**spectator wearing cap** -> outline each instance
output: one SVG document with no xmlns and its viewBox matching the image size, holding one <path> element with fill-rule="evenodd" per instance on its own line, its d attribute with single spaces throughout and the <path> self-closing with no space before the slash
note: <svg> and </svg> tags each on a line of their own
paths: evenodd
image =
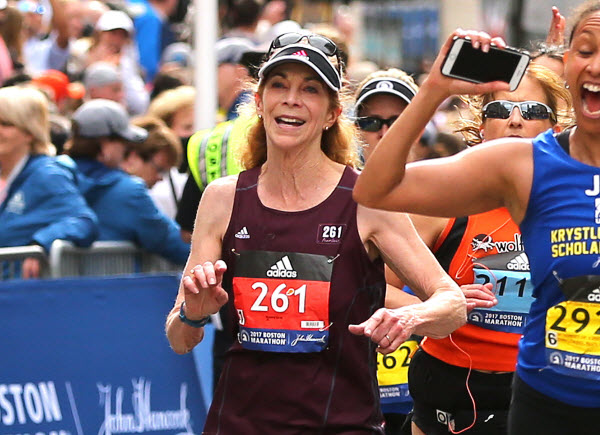
<svg viewBox="0 0 600 435">
<path fill-rule="evenodd" d="M 153 87 L 151 99 L 166 88 L 171 83 L 180 82 L 175 86 L 171 86 L 171 88 L 181 85 L 188 84 L 192 84 L 193 80 L 193 61 L 192 50 L 189 44 L 182 42 L 179 42 L 168 45 L 164 50 L 161 58 L 159 71 L 155 76 L 153 82 Z"/>
<path fill-rule="evenodd" d="M 139 55 L 136 47 L 133 43 L 134 29 L 133 21 L 124 11 L 110 10 L 101 15 L 95 26 L 94 41 L 87 53 L 84 63 L 85 67 L 100 61 L 111 63 L 116 66 L 120 74 L 124 88 L 127 109 L 130 114 L 135 115 L 145 113 L 149 102 L 149 94 L 141 77 L 138 65 Z"/>
<path fill-rule="evenodd" d="M 132 144 L 126 153 L 125 159 L 121 166 L 124 170 L 132 175 L 138 176 L 144 180 L 148 188 L 151 188 L 167 174 L 171 168 L 179 165 L 182 157 L 181 145 L 177 137 L 166 125 L 163 121 L 158 118 L 149 116 L 143 116 L 132 119 L 132 124 L 142 128 L 148 131 L 148 138 L 142 142 Z"/>
<path fill-rule="evenodd" d="M 250 94 L 244 90 L 244 85 L 249 76 L 249 72 L 247 68 L 241 64 L 242 56 L 246 53 L 255 50 L 255 46 L 245 38 L 229 37 L 217 41 L 216 46 L 216 55 L 218 67 L 217 72 L 217 94 L 219 110 L 225 116 L 218 121 L 235 119 L 237 116 L 237 110 L 239 105 L 247 100 Z"/>
<path fill-rule="evenodd" d="M 35 0 L 21 0 L 17 3 L 17 7 L 24 17 L 23 28 L 25 39 L 23 50 L 23 56 L 26 70 L 33 75 L 38 74 L 49 69 L 64 70 L 70 54 L 68 18 L 65 11 L 65 7 L 61 4 L 61 0 L 49 0 L 52 12 L 51 26 L 49 30 L 44 28 L 43 15 L 47 12 L 45 6 Z"/>
<path fill-rule="evenodd" d="M 83 99 L 85 92 L 81 84 L 76 82 L 71 83 L 67 75 L 60 71 L 54 70 L 47 70 L 34 77 L 31 81 L 32 85 L 44 92 L 55 105 L 58 112 L 64 114 L 67 110 L 69 100 L 79 100 Z"/>
<path fill-rule="evenodd" d="M 98 235 L 97 219 L 76 187 L 76 176 L 70 169 L 57 163 L 53 156 L 55 149 L 50 142 L 47 99 L 36 89 L 24 87 L 7 87 L 0 90 L 0 247 L 9 247 L 29 245 L 41 245 L 47 253 L 55 239 L 69 240 L 78 246 L 89 246 Z M 21 278 L 34 278 L 39 276 L 40 266 L 38 259 L 28 258 L 21 264 Z"/>
<path fill-rule="evenodd" d="M 100 61 L 90 65 L 85 71 L 83 83 L 86 91 L 86 98 L 93 99 L 99 98 L 111 100 L 123 104 L 125 103 L 123 84 L 120 74 L 117 68 L 114 64 Z"/>
<path fill-rule="evenodd" d="M 182 159 L 182 148 L 179 138 L 166 125 L 161 119 L 150 116 L 144 116 L 131 119 L 133 124 L 148 130 L 148 137 L 144 142 L 133 144 L 126 154 L 125 160 L 121 166 L 128 173 L 142 178 L 145 182 L 157 207 L 168 216 L 174 217 L 176 212 L 176 202 L 171 199 L 180 195 L 181 188 L 176 185 L 177 168 L 180 164 Z"/>
<path fill-rule="evenodd" d="M 161 56 L 164 50 L 167 46 L 175 41 L 175 36 L 170 24 L 169 19 L 177 7 L 178 0 L 150 0 L 142 2 L 133 2 L 143 10 L 135 17 L 134 22 L 136 33 L 136 40 L 140 55 L 140 63 L 144 71 L 146 82 L 152 82 L 159 68 Z"/>
<path fill-rule="evenodd" d="M 96 99 L 85 103 L 74 113 L 72 121 L 72 136 L 65 146 L 66 154 L 71 158 L 80 174 L 79 185 L 88 203 L 98 216 L 100 231 L 99 240 L 131 241 L 150 252 L 158 254 L 177 264 L 184 264 L 190 247 L 180 239 L 178 226 L 158 209 L 149 195 L 145 182 L 141 179 L 129 175 L 120 168 L 130 144 L 143 142 L 148 136 L 147 131 L 131 124 L 124 108 L 116 102 L 102 99 Z"/>
</svg>

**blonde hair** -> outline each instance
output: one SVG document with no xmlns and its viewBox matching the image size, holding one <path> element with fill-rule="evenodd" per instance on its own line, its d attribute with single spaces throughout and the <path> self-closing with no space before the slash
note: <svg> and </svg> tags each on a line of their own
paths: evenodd
<svg viewBox="0 0 600 435">
<path fill-rule="evenodd" d="M 563 128 L 568 128 L 574 124 L 574 120 L 571 95 L 564 85 L 563 81 L 558 75 L 548 68 L 538 64 L 532 63 L 527 68 L 526 75 L 536 81 L 542 88 L 547 100 L 547 104 L 552 110 L 556 116 L 556 123 L 552 118 L 550 121 L 553 125 L 557 125 Z M 461 97 L 462 100 L 466 102 L 473 118 L 469 119 L 461 117 L 455 123 L 455 132 L 462 134 L 468 146 L 475 145 L 483 142 L 480 129 L 483 124 L 484 120 L 482 111 L 484 106 L 488 103 L 495 100 L 495 96 L 492 92 L 487 94 Z"/>
<path fill-rule="evenodd" d="M 50 129 L 47 98 L 38 90 L 33 88 L 22 86 L 12 86 L 10 87 L 0 88 L 0 120 L 13 125 L 32 136 L 31 149 L 31 154 L 41 154 L 52 155 L 56 154 L 56 150 L 50 141 Z"/>
<path fill-rule="evenodd" d="M 321 139 L 321 149 L 331 160 L 341 164 L 356 167 L 359 161 L 358 152 L 358 146 L 356 141 L 357 131 L 353 123 L 344 113 L 343 109 L 352 98 L 344 91 L 345 87 L 337 93 L 325 85 L 329 98 L 329 109 L 341 111 L 334 124 L 328 129 L 323 131 Z M 248 120 L 247 142 L 243 143 L 240 152 L 241 166 L 246 169 L 251 169 L 265 163 L 267 158 L 267 139 L 263 120 L 258 118 L 254 98 L 239 107 L 240 116 Z M 252 81 L 249 88 L 260 95 L 264 92 L 266 78 L 259 83 Z"/>
<path fill-rule="evenodd" d="M 151 103 L 147 112 L 148 115 L 160 118 L 163 121 L 169 126 L 171 125 L 174 114 L 183 108 L 194 107 L 196 92 L 195 88 L 193 86 L 183 85 L 160 93 Z"/>
</svg>

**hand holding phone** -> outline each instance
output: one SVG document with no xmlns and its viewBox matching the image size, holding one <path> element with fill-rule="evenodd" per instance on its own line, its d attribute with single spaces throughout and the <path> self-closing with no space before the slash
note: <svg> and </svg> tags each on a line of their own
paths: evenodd
<svg viewBox="0 0 600 435">
<path fill-rule="evenodd" d="M 518 86 L 530 61 L 528 53 L 508 47 L 502 49 L 492 45 L 487 53 L 473 47 L 470 39 L 462 38 L 456 38 L 447 54 L 442 66 L 441 73 L 446 76 L 476 83 L 484 83 L 498 81 L 509 83 L 510 91 L 514 91 Z"/>
</svg>

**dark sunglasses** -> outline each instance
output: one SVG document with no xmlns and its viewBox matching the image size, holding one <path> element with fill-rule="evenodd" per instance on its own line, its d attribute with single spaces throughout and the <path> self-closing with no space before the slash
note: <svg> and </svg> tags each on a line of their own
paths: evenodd
<svg viewBox="0 0 600 435">
<path fill-rule="evenodd" d="M 355 122 L 359 129 L 364 131 L 371 132 L 376 132 L 380 131 L 383 125 L 388 125 L 388 129 L 394 121 L 399 117 L 397 116 L 393 116 L 387 119 L 383 119 L 379 117 L 371 116 L 365 116 L 356 118 Z"/>
<path fill-rule="evenodd" d="M 497 100 L 486 104 L 483 108 L 483 115 L 485 118 L 502 119 L 508 119 L 515 107 L 519 108 L 522 118 L 526 120 L 542 120 L 549 119 L 553 122 L 556 122 L 556 118 L 551 108 L 545 104 L 537 101 L 514 102 L 506 100 Z"/>
<path fill-rule="evenodd" d="M 274 50 L 298 43 L 305 39 L 308 43 L 308 44 L 317 49 L 327 56 L 335 56 L 337 60 L 338 70 L 341 74 L 341 61 L 339 55 L 339 50 L 336 44 L 330 39 L 324 36 L 317 34 L 290 32 L 278 36 L 273 40 L 267 53 L 267 59 L 270 58 Z"/>
</svg>

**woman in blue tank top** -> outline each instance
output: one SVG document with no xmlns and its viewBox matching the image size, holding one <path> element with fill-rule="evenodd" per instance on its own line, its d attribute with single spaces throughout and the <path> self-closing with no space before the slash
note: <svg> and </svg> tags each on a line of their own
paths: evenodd
<svg viewBox="0 0 600 435">
<path fill-rule="evenodd" d="M 353 169 L 356 160 L 353 125 L 343 116 L 340 96 L 341 70 L 335 43 L 319 35 L 292 33 L 279 36 L 272 43 L 268 61 L 262 65 L 253 103 L 246 108 L 252 111 L 247 146 L 242 156 L 243 173 L 213 181 L 206 189 L 199 206 L 192 241 L 192 248 L 175 304 L 168 317 L 166 328 L 171 345 L 177 353 L 189 352 L 202 338 L 207 317 L 228 302 L 232 321 L 226 326 L 235 342 L 228 352 L 203 433 L 239 434 L 326 433 L 363 434 L 384 433 L 375 373 L 375 349 L 388 354 L 413 333 L 445 336 L 465 321 L 466 302 L 459 288 L 444 273 L 412 229 L 405 215 L 358 207 L 351 194 L 358 173 Z M 427 301 L 395 310 L 383 309 L 383 259 Z M 481 304 L 491 304 L 491 295 L 482 298 Z"/>
<path fill-rule="evenodd" d="M 585 3 L 575 16 L 565 61 L 565 79 L 573 99 L 577 126 L 558 137 L 550 130 L 533 139 L 510 138 L 489 142 L 447 159 L 405 165 L 409 148 L 442 101 L 453 94 L 480 94 L 508 89 L 508 84 L 501 82 L 475 84 L 442 76 L 440 68 L 454 37 L 470 37 L 474 47 L 487 51 L 492 43 L 505 48 L 504 41 L 481 32 L 457 30 L 447 39 L 428 77 L 410 104 L 379 144 L 356 183 L 354 197 L 365 206 L 440 216 L 465 216 L 505 206 L 520 227 L 526 252 L 529 258 L 535 299 L 530 308 L 528 322 L 520 343 L 509 418 L 509 434 L 596 434 L 600 408 L 600 71 L 600 1 Z M 517 108 L 524 117 L 535 119 L 544 114 L 527 104 L 511 104 L 489 116 L 506 117 Z"/>
</svg>

